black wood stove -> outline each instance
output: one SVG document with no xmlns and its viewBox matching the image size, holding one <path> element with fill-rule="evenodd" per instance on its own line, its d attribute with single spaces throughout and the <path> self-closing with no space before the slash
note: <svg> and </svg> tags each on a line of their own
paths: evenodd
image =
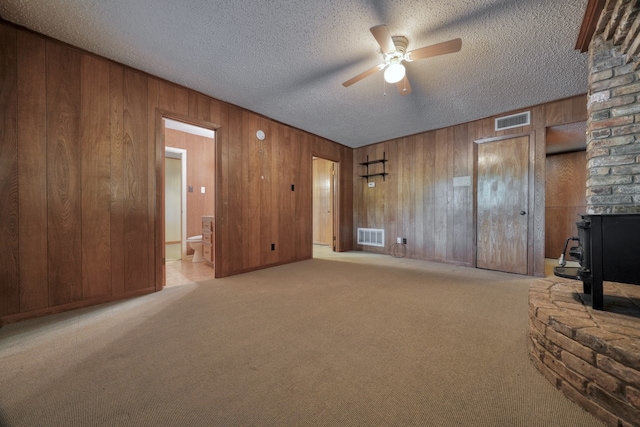
<svg viewBox="0 0 640 427">
<path fill-rule="evenodd" d="M 581 280 L 583 284 L 583 290 L 585 294 L 590 294 L 592 298 L 592 308 L 600 310 L 604 309 L 603 281 L 609 281 L 640 285 L 640 214 L 599 214 L 597 215 L 581 215 L 581 219 L 576 223 L 578 230 L 578 236 L 567 239 L 563 252 L 559 260 L 560 266 L 554 268 L 555 276 Z M 580 267 L 565 267 L 565 255 L 567 247 L 570 241 L 578 241 L 578 246 L 570 248 L 569 255 L 580 263 Z"/>
</svg>

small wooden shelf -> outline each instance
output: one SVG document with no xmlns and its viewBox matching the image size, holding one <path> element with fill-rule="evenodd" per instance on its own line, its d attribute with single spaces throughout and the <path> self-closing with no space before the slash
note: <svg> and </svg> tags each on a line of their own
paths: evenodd
<svg viewBox="0 0 640 427">
<path fill-rule="evenodd" d="M 365 178 L 373 177 L 378 176 L 382 176 L 384 181 L 384 177 L 389 174 L 387 173 L 384 172 L 380 173 L 376 173 L 360 175 L 360 177 Z"/>
<path fill-rule="evenodd" d="M 366 181 L 369 182 L 369 178 L 378 176 L 382 176 L 383 182 L 388 174 L 386 171 L 386 162 L 388 161 L 386 158 L 386 152 L 383 152 L 383 158 L 379 159 L 369 160 L 369 156 L 367 154 L 367 161 L 358 163 L 362 166 L 366 166 L 366 173 L 359 176 L 368 180 Z M 382 172 L 375 172 L 369 173 L 369 165 L 382 164 Z"/>
<path fill-rule="evenodd" d="M 365 166 L 379 163 L 385 163 L 389 160 L 385 159 L 379 159 L 375 160 L 372 160 L 364 162 L 362 162 L 359 164 Z"/>
</svg>

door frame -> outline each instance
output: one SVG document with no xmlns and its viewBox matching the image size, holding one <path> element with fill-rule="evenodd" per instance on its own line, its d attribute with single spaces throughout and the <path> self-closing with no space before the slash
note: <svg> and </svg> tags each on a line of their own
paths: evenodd
<svg viewBox="0 0 640 427">
<path fill-rule="evenodd" d="M 477 259 L 478 253 L 477 240 L 478 224 L 477 226 L 478 214 L 478 201 L 477 197 L 478 175 L 478 152 L 477 145 L 487 143 L 523 137 L 529 137 L 528 173 L 528 203 L 527 226 L 527 275 L 533 276 L 535 272 L 535 260 L 536 253 L 535 242 L 536 232 L 541 233 L 542 247 L 544 253 L 544 213 L 540 222 L 540 218 L 539 207 L 535 205 L 535 200 L 542 198 L 542 210 L 545 206 L 544 199 L 544 168 L 541 172 L 536 167 L 536 151 L 540 145 L 544 148 L 544 144 L 540 144 L 536 139 L 536 133 L 533 129 L 532 131 L 509 134 L 492 137 L 482 138 L 474 140 L 474 184 L 473 188 L 474 208 L 474 248 L 473 267 L 477 267 Z M 536 195 L 536 190 L 540 190 L 536 185 L 536 177 L 543 182 L 542 189 L 542 194 Z M 541 261 L 544 268 L 544 256 Z"/>
<path fill-rule="evenodd" d="M 311 161 L 313 165 L 313 157 L 333 162 L 334 166 L 334 174 L 332 179 L 333 193 L 333 198 L 332 203 L 333 207 L 332 216 L 333 221 L 332 252 L 340 252 L 340 233 L 339 235 L 340 227 L 339 217 L 340 206 L 339 202 L 340 198 L 339 196 L 340 170 L 340 163 L 338 159 L 323 154 L 312 152 L 311 155 Z M 311 170 L 311 186 L 313 189 L 314 181 L 313 167 L 312 165 Z M 313 246 L 313 217 L 311 219 L 311 235 L 312 248 Z M 311 191 L 311 203 L 313 203 L 313 191 Z M 313 204 L 311 205 L 311 211 L 313 216 Z"/>
<path fill-rule="evenodd" d="M 547 136 L 549 129 L 555 127 L 585 123 L 586 128 L 586 119 L 584 120 L 579 120 L 567 122 L 563 122 L 558 124 L 547 125 L 543 128 L 544 142 L 544 157 L 545 177 L 542 181 L 544 188 L 545 199 L 544 206 L 545 210 L 543 214 L 544 216 L 544 232 L 543 241 L 544 245 L 543 250 L 545 260 L 547 257 L 546 234 L 547 228 L 546 223 L 547 213 L 546 211 L 548 206 L 546 198 L 547 190 L 547 161 L 548 157 L 573 153 L 573 154 L 586 151 L 586 139 L 583 147 L 573 149 L 559 153 L 547 154 Z M 567 234 L 561 237 L 564 239 L 572 235 L 575 231 L 575 220 L 574 222 L 571 231 L 567 230 Z M 586 205 L 586 199 L 585 201 L 585 207 Z M 553 257 L 555 259 L 557 255 Z"/>
<path fill-rule="evenodd" d="M 164 251 L 165 232 L 164 199 L 164 176 L 165 136 L 163 119 L 169 119 L 182 122 L 214 131 L 214 163 L 215 167 L 214 184 L 214 216 L 218 204 L 219 190 L 219 181 L 217 177 L 219 172 L 218 157 L 219 144 L 218 143 L 218 130 L 221 125 L 156 107 L 155 112 L 155 143 L 154 147 L 155 169 L 155 195 L 154 218 L 155 222 L 154 231 L 155 240 L 154 245 L 155 260 L 154 258 L 155 286 L 156 291 L 162 290 L 166 283 L 166 271 Z M 214 247 L 218 245 L 218 236 L 214 233 Z M 219 251 L 215 251 L 214 258 L 218 257 Z M 218 264 L 217 259 L 214 259 L 214 266 Z"/>
</svg>

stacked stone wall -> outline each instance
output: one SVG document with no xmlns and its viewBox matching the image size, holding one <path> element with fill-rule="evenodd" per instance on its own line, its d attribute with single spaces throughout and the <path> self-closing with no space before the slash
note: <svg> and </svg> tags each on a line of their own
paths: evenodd
<svg viewBox="0 0 640 427">
<path fill-rule="evenodd" d="M 627 57 L 610 41 L 605 40 L 603 35 L 597 35 L 591 42 L 589 54 L 590 76 L 589 86 L 587 152 L 587 212 L 591 214 L 612 213 L 640 213 L 640 74 L 634 62 L 627 63 Z"/>
<path fill-rule="evenodd" d="M 556 281 L 547 279 L 534 281 L 529 290 L 529 350 L 531 359 L 538 370 L 567 397 L 610 426 L 640 426 L 640 308 L 635 303 L 640 295 L 640 286 L 606 283 L 606 294 L 613 296 L 613 302 L 606 311 L 593 311 L 582 298 L 590 298 L 581 293 L 582 282 L 573 281 Z"/>
</svg>

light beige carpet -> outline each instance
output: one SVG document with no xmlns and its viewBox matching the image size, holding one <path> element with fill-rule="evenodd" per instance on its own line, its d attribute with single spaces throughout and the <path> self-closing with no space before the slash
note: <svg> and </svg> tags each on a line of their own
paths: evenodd
<svg viewBox="0 0 640 427">
<path fill-rule="evenodd" d="M 357 252 L 338 254 L 320 250 L 316 259 L 226 278 L 169 288 L 152 295 L 8 325 L 0 329 L 0 426 L 378 426 L 409 425 L 432 426 L 600 426 L 597 420 L 563 397 L 529 362 L 526 350 L 528 277 Z"/>
</svg>

